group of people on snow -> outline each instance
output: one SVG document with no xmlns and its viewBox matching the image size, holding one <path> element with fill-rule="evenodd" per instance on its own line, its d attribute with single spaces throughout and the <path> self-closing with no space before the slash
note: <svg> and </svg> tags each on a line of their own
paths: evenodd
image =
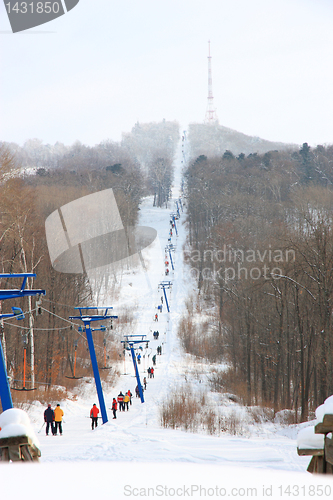
<svg viewBox="0 0 333 500">
<path fill-rule="evenodd" d="M 54 411 L 49 403 L 47 408 L 44 412 L 44 421 L 46 424 L 46 435 L 49 435 L 50 428 L 52 435 L 57 435 L 58 431 L 61 436 L 63 431 L 62 427 L 63 415 L 65 414 L 58 403 Z M 112 405 L 113 419 L 117 418 L 116 414 L 118 409 L 121 411 L 129 410 L 129 405 L 132 405 L 132 394 L 129 389 L 124 395 L 121 391 L 116 398 L 113 398 Z M 90 411 L 92 430 L 98 426 L 98 419 L 99 409 L 94 403 Z M 173 235 L 173 229 L 175 225 L 173 220 L 170 220 L 169 240 L 170 242 Z M 165 274 L 169 275 L 169 262 L 166 255 L 165 258 Z M 148 368 L 148 378 L 154 378 L 154 366 Z M 143 379 L 143 386 L 142 390 L 146 390 L 147 384 L 146 376 Z M 162 355 L 162 346 L 157 346 L 157 355 Z M 156 341 L 159 337 L 159 332 L 154 330 L 153 336 Z M 137 384 L 135 391 L 137 397 L 140 397 L 140 392 Z M 140 352 L 137 356 L 138 365 L 142 361 Z M 153 365 L 156 366 L 156 353 L 152 358 Z M 162 313 L 162 305 L 158 306 L 158 311 Z M 153 320 L 158 321 L 158 314 L 156 313 Z M 163 296 L 161 296 L 161 304 L 163 304 Z"/>
<path fill-rule="evenodd" d="M 50 428 L 51 430 L 52 435 L 57 435 L 58 431 L 61 436 L 63 431 L 62 428 L 62 420 L 64 413 L 60 406 L 60 404 L 57 404 L 56 408 L 53 410 L 50 403 L 47 408 L 44 412 L 44 421 L 46 424 L 46 435 L 49 435 Z"/>
<path fill-rule="evenodd" d="M 116 419 L 116 413 L 119 406 L 119 411 L 125 411 L 125 408 L 128 412 L 129 408 L 129 405 L 132 405 L 132 394 L 130 390 L 128 390 L 124 395 L 121 390 L 117 397 L 117 399 L 113 397 L 112 408 L 113 414 L 113 418 Z"/>
<path fill-rule="evenodd" d="M 57 435 L 58 431 L 61 436 L 63 432 L 62 425 L 64 413 L 59 403 L 53 411 L 50 403 L 44 412 L 44 421 L 46 424 L 46 435 L 48 436 L 51 429 L 51 435 Z M 129 407 L 132 403 L 132 394 L 129 389 L 124 395 L 121 391 L 117 398 L 113 398 L 112 407 L 113 417 L 115 420 L 117 410 L 119 404 L 119 411 L 124 411 L 129 409 Z M 91 425 L 92 430 L 98 426 L 99 409 L 95 403 L 94 403 L 90 411 Z"/>
</svg>

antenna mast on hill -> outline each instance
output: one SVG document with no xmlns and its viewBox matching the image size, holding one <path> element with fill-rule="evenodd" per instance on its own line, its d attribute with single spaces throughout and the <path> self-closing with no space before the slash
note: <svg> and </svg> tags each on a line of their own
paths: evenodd
<svg viewBox="0 0 333 500">
<path fill-rule="evenodd" d="M 211 60 L 212 58 L 210 54 L 210 41 L 208 41 L 208 50 L 209 48 L 208 55 L 208 97 L 206 113 L 205 118 L 205 123 L 210 124 L 214 124 L 218 123 L 218 120 L 215 107 L 214 106 L 214 102 L 212 86 L 212 69 Z"/>
</svg>

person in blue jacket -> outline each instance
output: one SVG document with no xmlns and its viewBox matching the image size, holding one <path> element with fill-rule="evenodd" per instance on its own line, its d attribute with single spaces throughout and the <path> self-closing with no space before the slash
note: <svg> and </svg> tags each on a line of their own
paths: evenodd
<svg viewBox="0 0 333 500">
<path fill-rule="evenodd" d="M 51 431 L 53 436 L 54 434 L 54 410 L 52 410 L 51 405 L 52 404 L 48 404 L 48 408 L 44 411 L 44 420 L 46 423 L 46 435 L 50 434 L 49 433 L 49 429 L 51 426 Z"/>
</svg>

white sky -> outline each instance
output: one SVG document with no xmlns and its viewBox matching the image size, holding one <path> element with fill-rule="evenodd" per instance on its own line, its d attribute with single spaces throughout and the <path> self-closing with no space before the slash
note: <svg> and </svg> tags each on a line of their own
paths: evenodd
<svg viewBox="0 0 333 500">
<path fill-rule="evenodd" d="M 205 116 L 207 97 L 207 55 L 209 38 L 211 42 L 213 72 L 213 91 L 220 124 L 247 134 L 278 141 L 316 144 L 333 143 L 332 53 L 333 49 L 333 2 L 329 0 L 81 0 L 73 10 L 56 20 L 26 32 L 12 34 L 4 6 L 0 5 L 1 80 L 0 89 L 0 140 L 22 143 L 29 138 L 38 138 L 49 144 L 59 140 L 69 145 L 76 140 L 92 145 L 108 138 L 117 140 L 138 121 L 178 120 L 184 129 L 189 122 L 202 122 Z"/>
</svg>

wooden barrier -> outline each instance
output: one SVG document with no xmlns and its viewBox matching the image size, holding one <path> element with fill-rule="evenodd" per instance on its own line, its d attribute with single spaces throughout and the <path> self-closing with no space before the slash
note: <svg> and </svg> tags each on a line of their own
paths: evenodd
<svg viewBox="0 0 333 500">
<path fill-rule="evenodd" d="M 311 473 L 333 474 L 333 439 L 327 437 L 327 434 L 333 433 L 333 414 L 325 414 L 322 422 L 318 423 L 314 428 L 315 434 L 325 434 L 324 443 L 324 447 L 315 449 L 313 448 L 306 449 L 298 448 L 298 455 L 303 456 L 308 455 L 312 455 L 307 471 Z"/>
<path fill-rule="evenodd" d="M 10 461 L 14 462 L 19 461 L 36 461 L 38 462 L 41 455 L 39 448 L 35 445 L 29 437 L 25 435 L 17 436 L 3 438 L 0 439 L 0 460 L 4 462 L 8 462 Z"/>
</svg>

